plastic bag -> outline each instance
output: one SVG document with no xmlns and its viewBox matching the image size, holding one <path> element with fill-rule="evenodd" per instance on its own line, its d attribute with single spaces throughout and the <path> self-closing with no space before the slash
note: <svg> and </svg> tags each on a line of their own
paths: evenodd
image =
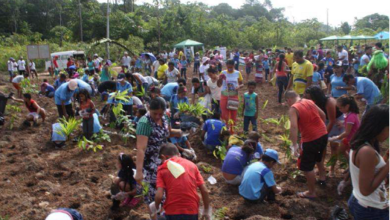
<svg viewBox="0 0 390 220">
<path fill-rule="evenodd" d="M 349 216 L 348 217 L 347 211 L 343 208 L 342 208 L 337 205 L 332 209 L 331 214 L 330 220 L 347 220 Z"/>
<path fill-rule="evenodd" d="M 210 110 L 212 109 L 211 102 L 211 96 L 212 95 L 208 94 L 206 95 L 201 99 L 199 101 L 200 104 L 204 107 Z"/>
</svg>

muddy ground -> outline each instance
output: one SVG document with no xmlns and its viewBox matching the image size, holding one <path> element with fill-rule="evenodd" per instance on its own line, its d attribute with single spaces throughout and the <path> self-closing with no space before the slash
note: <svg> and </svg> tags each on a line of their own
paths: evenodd
<svg viewBox="0 0 390 220">
<path fill-rule="evenodd" d="M 122 152 L 135 155 L 135 145 L 133 140 L 126 144 L 118 136 L 111 136 L 111 143 L 103 143 L 104 149 L 96 153 L 79 149 L 74 142 L 69 141 L 64 149 L 54 149 L 50 142 L 51 126 L 57 119 L 57 112 L 53 100 L 45 97 L 34 95 L 34 99 L 48 112 L 47 122 L 37 127 L 22 127 L 23 118 L 28 112 L 21 104 L 22 113 L 7 112 L 8 119 L 14 114 L 17 118 L 14 123 L 14 127 L 11 131 L 8 125 L 0 135 L 0 217 L 8 216 L 12 220 L 42 220 L 52 208 L 67 207 L 76 209 L 82 214 L 85 220 L 114 220 L 147 219 L 145 205 L 138 205 L 135 209 L 123 208 L 115 213 L 110 212 L 111 201 L 108 193 L 111 182 L 109 175 L 116 173 L 115 162 L 118 153 Z M 237 187 L 226 185 L 220 173 L 221 161 L 206 151 L 200 143 L 200 135 L 192 135 L 190 141 L 198 156 L 198 165 L 205 180 L 211 175 L 217 179 L 217 184 L 212 185 L 206 181 L 209 190 L 214 211 L 218 211 L 220 219 L 229 219 L 233 220 L 246 219 L 250 220 L 261 219 L 293 219 L 322 220 L 329 219 L 331 208 L 336 205 L 346 207 L 346 202 L 351 192 L 350 186 L 342 196 L 337 195 L 337 184 L 341 179 L 343 170 L 339 170 L 335 178 L 329 178 L 325 189 L 318 188 L 318 198 L 314 201 L 296 198 L 296 192 L 306 190 L 305 179 L 301 174 L 296 172 L 295 160 L 288 161 L 284 158 L 284 163 L 274 170 L 277 184 L 283 188 L 283 193 L 277 196 L 277 201 L 271 204 L 267 203 L 254 205 L 246 203 L 239 195 Z M 261 118 L 279 117 L 287 113 L 288 108 L 277 104 L 277 89 L 267 83 L 257 88 L 261 107 L 266 100 L 270 101 L 265 109 L 261 111 Z M 280 127 L 259 123 L 260 131 L 270 139 L 262 139 L 263 147 L 276 149 L 284 155 L 279 148 L 280 142 L 278 137 L 283 131 Z M 4 92 L 15 91 L 3 73 L 0 83 L 0 91 Z M 206 173 L 203 168 L 205 164 L 211 165 L 213 171 Z M 242 119 L 238 118 L 238 129 L 242 130 Z M 94 102 L 99 106 L 103 106 L 96 98 Z M 43 77 L 50 78 L 42 72 L 40 82 Z M 9 100 L 8 104 L 19 105 Z"/>
</svg>

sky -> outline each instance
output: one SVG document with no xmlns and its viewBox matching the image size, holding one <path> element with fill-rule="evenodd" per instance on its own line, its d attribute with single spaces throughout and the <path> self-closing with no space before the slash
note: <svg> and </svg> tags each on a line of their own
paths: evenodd
<svg viewBox="0 0 390 220">
<path fill-rule="evenodd" d="M 386 0 L 271 0 L 273 7 L 276 8 L 284 7 L 285 9 L 284 13 L 290 22 L 298 22 L 307 19 L 316 18 L 321 22 L 325 24 L 327 23 L 327 9 L 328 11 L 329 26 L 338 27 L 343 22 L 347 22 L 351 25 L 354 25 L 355 17 L 359 18 L 376 13 L 387 15 L 389 16 L 390 12 L 390 1 Z M 212 0 L 214 1 L 206 0 L 181 0 L 182 3 L 191 2 L 201 2 L 208 5 L 213 6 L 223 3 L 227 3 L 234 8 L 238 8 L 245 3 L 245 0 Z M 145 2 L 152 3 L 152 0 L 136 0 L 136 4 L 141 4 Z M 100 2 L 105 2 L 108 0 L 97 0 Z M 260 0 L 260 2 L 264 2 L 264 0 Z"/>
</svg>

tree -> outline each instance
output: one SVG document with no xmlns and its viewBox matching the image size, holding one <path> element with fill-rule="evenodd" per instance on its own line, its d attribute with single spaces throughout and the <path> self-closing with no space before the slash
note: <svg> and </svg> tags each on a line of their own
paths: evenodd
<svg viewBox="0 0 390 220">
<path fill-rule="evenodd" d="M 389 17 L 386 15 L 381 15 L 377 13 L 375 13 L 356 20 L 355 27 L 357 29 L 362 29 L 367 28 L 371 29 L 375 31 L 388 30 L 389 26 Z"/>
<path fill-rule="evenodd" d="M 351 32 L 351 26 L 347 23 L 349 22 L 343 22 L 340 27 L 344 34 L 347 35 Z"/>
</svg>

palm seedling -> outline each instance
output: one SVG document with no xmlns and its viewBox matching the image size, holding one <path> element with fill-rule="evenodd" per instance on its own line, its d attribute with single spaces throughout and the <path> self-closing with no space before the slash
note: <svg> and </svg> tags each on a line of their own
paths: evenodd
<svg viewBox="0 0 390 220">
<path fill-rule="evenodd" d="M 62 128 L 56 133 L 62 136 L 65 135 L 66 139 L 68 140 L 71 134 L 81 125 L 82 121 L 82 119 L 77 120 L 77 119 L 72 117 L 67 120 L 65 117 L 59 119 L 60 127 Z"/>
</svg>

